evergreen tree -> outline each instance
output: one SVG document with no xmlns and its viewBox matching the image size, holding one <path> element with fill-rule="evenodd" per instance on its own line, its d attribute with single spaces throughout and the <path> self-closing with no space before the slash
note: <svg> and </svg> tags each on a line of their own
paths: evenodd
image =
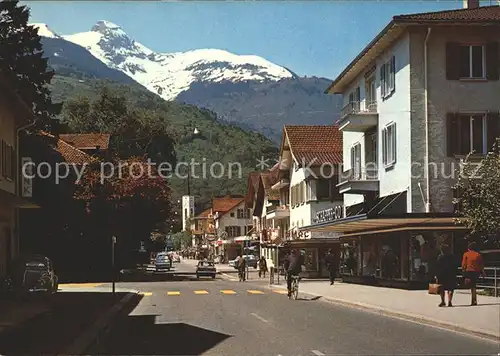
<svg viewBox="0 0 500 356">
<path fill-rule="evenodd" d="M 20 6 L 17 1 L 4 1 L 0 1 L 0 69 L 9 80 L 11 75 L 13 83 L 11 84 L 28 106 L 32 108 L 33 113 L 38 120 L 36 127 L 51 131 L 54 127 L 53 116 L 60 111 L 61 105 L 52 103 L 50 91 L 47 86 L 55 73 L 47 68 L 47 59 L 43 55 L 41 40 L 35 27 L 28 25 L 30 13 L 26 6 Z"/>
</svg>

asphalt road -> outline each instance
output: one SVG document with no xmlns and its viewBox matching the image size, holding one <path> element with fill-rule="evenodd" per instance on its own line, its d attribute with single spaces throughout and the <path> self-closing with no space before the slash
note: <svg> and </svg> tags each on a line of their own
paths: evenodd
<svg viewBox="0 0 500 356">
<path fill-rule="evenodd" d="M 141 355 L 316 355 L 363 354 L 367 355 L 384 354 L 402 354 L 497 355 L 500 351 L 499 344 L 485 340 L 342 306 L 337 305 L 304 295 L 298 300 L 290 300 L 284 295 L 260 285 L 249 282 L 240 283 L 219 278 L 215 280 L 203 280 L 187 279 L 183 281 L 138 283 L 124 283 L 119 286 L 144 291 L 144 297 L 131 314 L 115 322 L 106 341 L 102 343 L 99 350 L 101 354 L 114 355 L 132 354 Z"/>
</svg>

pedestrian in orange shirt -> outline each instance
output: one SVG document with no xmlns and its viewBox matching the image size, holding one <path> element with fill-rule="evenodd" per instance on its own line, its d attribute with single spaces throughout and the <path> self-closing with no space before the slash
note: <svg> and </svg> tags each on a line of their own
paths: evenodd
<svg viewBox="0 0 500 356">
<path fill-rule="evenodd" d="M 462 269 L 465 280 L 466 285 L 471 288 L 471 295 L 472 299 L 471 304 L 472 306 L 477 305 L 477 294 L 476 287 L 477 281 L 482 273 L 484 277 L 484 264 L 483 259 L 481 255 L 477 250 L 477 246 L 475 242 L 471 242 L 468 247 L 468 251 L 464 253 L 462 260 Z"/>
</svg>

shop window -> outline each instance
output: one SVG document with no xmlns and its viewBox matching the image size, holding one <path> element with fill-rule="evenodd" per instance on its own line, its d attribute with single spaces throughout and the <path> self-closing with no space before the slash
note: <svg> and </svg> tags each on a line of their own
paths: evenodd
<svg viewBox="0 0 500 356">
<path fill-rule="evenodd" d="M 437 259 L 440 253 L 440 247 L 443 243 L 453 247 L 452 235 L 448 233 L 434 232 L 423 232 L 421 233 L 413 233 L 410 240 L 410 276 L 411 280 L 426 281 L 432 280 L 437 273 L 436 268 Z"/>
<path fill-rule="evenodd" d="M 340 259 L 340 274 L 343 275 L 352 275 L 350 276 L 358 275 L 358 245 L 359 245 L 357 241 L 352 241 L 343 244 L 341 248 Z"/>
<path fill-rule="evenodd" d="M 305 249 L 305 264 L 304 262 L 307 271 L 317 271 L 317 265 L 318 267 L 317 258 L 317 249 Z"/>
</svg>

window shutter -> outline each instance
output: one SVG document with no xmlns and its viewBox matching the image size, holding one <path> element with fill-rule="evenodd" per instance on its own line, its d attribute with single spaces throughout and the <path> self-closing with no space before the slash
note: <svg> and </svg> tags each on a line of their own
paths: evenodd
<svg viewBox="0 0 500 356">
<path fill-rule="evenodd" d="M 350 150 L 350 156 L 351 170 L 355 169 L 354 168 L 355 162 L 355 153 L 354 146 L 352 146 Z"/>
<path fill-rule="evenodd" d="M 382 131 L 382 152 L 383 164 L 386 165 L 387 163 L 387 140 L 386 133 L 387 135 L 387 130 L 385 127 Z"/>
<path fill-rule="evenodd" d="M 7 157 L 7 151 L 6 142 L 3 140 L 2 139 L 1 146 L 1 151 L 2 155 L 1 156 L 2 161 L 1 164 L 1 173 L 2 177 L 6 177 L 6 173 Z"/>
<path fill-rule="evenodd" d="M 385 66 L 383 63 L 380 69 L 380 83 L 381 93 L 381 97 L 385 97 Z"/>
<path fill-rule="evenodd" d="M 9 151 L 10 157 L 10 178 L 13 180 L 18 177 L 15 177 L 15 169 L 16 163 L 14 147 L 13 146 L 9 146 L 10 148 L 10 153 Z"/>
<path fill-rule="evenodd" d="M 356 102 L 360 102 L 361 100 L 360 89 L 359 85 L 356 89 L 356 96 L 355 100 Z"/>
<path fill-rule="evenodd" d="M 391 91 L 394 91 L 395 89 L 395 56 L 392 56 L 391 63 Z"/>
<path fill-rule="evenodd" d="M 457 43 L 451 42 L 446 43 L 446 80 L 460 80 L 460 45 Z"/>
<path fill-rule="evenodd" d="M 395 163 L 396 161 L 397 145 L 396 124 L 395 122 L 392 126 L 392 136 L 391 140 L 392 150 L 392 162 Z"/>
<path fill-rule="evenodd" d="M 460 139 L 461 139 L 459 131 L 460 126 L 458 120 L 458 114 L 452 113 L 447 113 L 447 129 L 446 133 L 447 147 L 447 155 L 450 157 L 459 152 L 460 146 Z"/>
<path fill-rule="evenodd" d="M 498 42 L 491 42 L 486 45 L 485 49 L 486 55 L 486 76 L 487 80 L 495 80 L 493 81 L 499 80 L 499 69 L 500 65 L 499 56 L 499 46 Z"/>
<path fill-rule="evenodd" d="M 494 144 L 496 141 L 496 139 L 500 137 L 500 115 L 497 111 L 496 113 L 488 113 L 487 118 L 487 147 L 488 151 L 492 149 Z"/>
</svg>

